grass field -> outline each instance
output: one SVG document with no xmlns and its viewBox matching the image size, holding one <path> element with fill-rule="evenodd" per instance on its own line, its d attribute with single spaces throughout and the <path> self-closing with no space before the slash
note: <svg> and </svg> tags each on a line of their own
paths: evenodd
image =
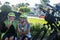
<svg viewBox="0 0 60 40">
<path fill-rule="evenodd" d="M 31 18 L 33 17 L 27 19 L 29 23 L 38 24 L 36 23 L 45 24 L 48 23 L 43 19 L 45 18 Z"/>
</svg>

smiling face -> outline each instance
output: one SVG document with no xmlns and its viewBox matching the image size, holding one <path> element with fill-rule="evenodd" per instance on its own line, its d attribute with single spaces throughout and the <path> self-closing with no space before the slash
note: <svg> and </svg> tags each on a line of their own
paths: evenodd
<svg viewBox="0 0 60 40">
<path fill-rule="evenodd" d="M 24 25 L 27 23 L 26 20 L 26 18 L 20 18 L 21 23 Z"/>
</svg>

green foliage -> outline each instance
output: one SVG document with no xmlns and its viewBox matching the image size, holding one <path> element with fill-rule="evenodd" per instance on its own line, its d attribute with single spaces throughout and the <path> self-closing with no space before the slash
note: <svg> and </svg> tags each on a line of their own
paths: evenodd
<svg viewBox="0 0 60 40">
<path fill-rule="evenodd" d="M 18 8 L 25 6 L 25 4 L 24 3 L 21 3 L 16 5 Z"/>
<path fill-rule="evenodd" d="M 36 25 L 31 24 L 31 30 L 30 28 L 32 36 L 33 37 L 38 31 L 39 30 L 41 29 L 41 25 L 40 24 L 36 24 Z"/>
<path fill-rule="evenodd" d="M 41 0 L 45 3 L 49 2 L 49 0 Z"/>
<path fill-rule="evenodd" d="M 43 2 L 47 2 L 49 0 L 43 0 Z"/>
<path fill-rule="evenodd" d="M 41 2 L 44 7 L 46 6 L 46 4 L 50 2 L 49 0 L 42 0 Z"/>
<path fill-rule="evenodd" d="M 34 37 L 39 30 L 42 30 L 40 29 L 44 27 L 38 23 L 36 25 L 30 24 L 31 26 L 31 30 L 30 28 L 32 37 Z M 47 30 L 47 34 L 46 32 L 45 38 L 46 38 L 50 35 L 51 31 L 52 30 L 50 30 L 45 27 Z M 44 32 L 43 30 L 40 34 L 40 36 L 41 38 Z M 45 30 L 45 29 L 44 28 L 44 30 Z"/>
<path fill-rule="evenodd" d="M 18 8 L 26 6 L 26 7 L 29 6 L 29 3 L 21 3 L 16 5 Z"/>
<path fill-rule="evenodd" d="M 25 13 L 31 12 L 29 11 L 31 10 L 27 7 L 20 7 L 19 11 Z"/>
<path fill-rule="evenodd" d="M 4 4 L 11 4 L 9 2 L 5 2 Z"/>
<path fill-rule="evenodd" d="M 1 9 L 3 13 L 4 12 L 10 12 L 11 11 L 11 7 L 8 5 L 2 5 Z"/>
</svg>

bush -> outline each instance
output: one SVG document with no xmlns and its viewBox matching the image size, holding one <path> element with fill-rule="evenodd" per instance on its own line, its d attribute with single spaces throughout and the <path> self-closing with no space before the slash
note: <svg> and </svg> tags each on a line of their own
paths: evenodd
<svg viewBox="0 0 60 40">
<path fill-rule="evenodd" d="M 36 25 L 31 24 L 31 34 L 33 38 L 34 34 L 35 36 L 37 32 L 41 29 L 41 25 L 40 24 L 36 24 Z"/>
<path fill-rule="evenodd" d="M 36 25 L 30 24 L 31 26 L 31 32 L 32 38 L 37 34 L 35 33 L 39 32 L 39 30 L 42 30 L 40 29 L 44 27 L 38 23 Z M 50 35 L 51 31 L 50 29 L 45 27 L 47 30 L 47 34 L 46 32 L 45 38 L 46 38 Z M 39 34 L 40 36 L 41 38 L 44 33 L 44 31 L 43 31 Z M 44 28 L 43 30 L 45 30 Z"/>
</svg>

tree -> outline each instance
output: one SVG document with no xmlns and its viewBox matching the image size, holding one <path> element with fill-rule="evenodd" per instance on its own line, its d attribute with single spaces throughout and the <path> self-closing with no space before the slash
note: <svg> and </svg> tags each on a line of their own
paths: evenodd
<svg viewBox="0 0 60 40">
<path fill-rule="evenodd" d="M 42 2 L 47 3 L 51 2 L 48 0 L 42 0 Z"/>
<path fill-rule="evenodd" d="M 25 13 L 29 13 L 30 12 L 30 8 L 26 7 L 20 7 L 19 11 Z"/>
<path fill-rule="evenodd" d="M 1 11 L 4 12 L 10 12 L 11 11 L 11 7 L 6 5 L 4 5 L 1 7 Z"/>
<path fill-rule="evenodd" d="M 56 4 L 56 6 L 55 6 L 60 12 L 60 3 Z"/>
<path fill-rule="evenodd" d="M 21 3 L 16 5 L 18 8 L 25 6 L 25 4 L 24 3 Z"/>
<path fill-rule="evenodd" d="M 31 5 L 29 3 L 25 3 L 26 7 L 27 6 Z"/>
<path fill-rule="evenodd" d="M 10 3 L 9 2 L 5 2 L 4 5 L 9 5 Z"/>
<path fill-rule="evenodd" d="M 4 12 L 10 12 L 11 11 L 11 7 L 9 5 L 5 5 L 10 3 L 6 2 L 5 3 L 5 4 L 1 6 L 1 11 Z"/>
<path fill-rule="evenodd" d="M 16 5 L 18 8 L 26 6 L 26 7 L 29 6 L 29 3 L 21 3 Z"/>
<path fill-rule="evenodd" d="M 45 6 L 46 6 L 46 4 L 50 2 L 49 0 L 41 0 L 41 4 Z"/>
</svg>

